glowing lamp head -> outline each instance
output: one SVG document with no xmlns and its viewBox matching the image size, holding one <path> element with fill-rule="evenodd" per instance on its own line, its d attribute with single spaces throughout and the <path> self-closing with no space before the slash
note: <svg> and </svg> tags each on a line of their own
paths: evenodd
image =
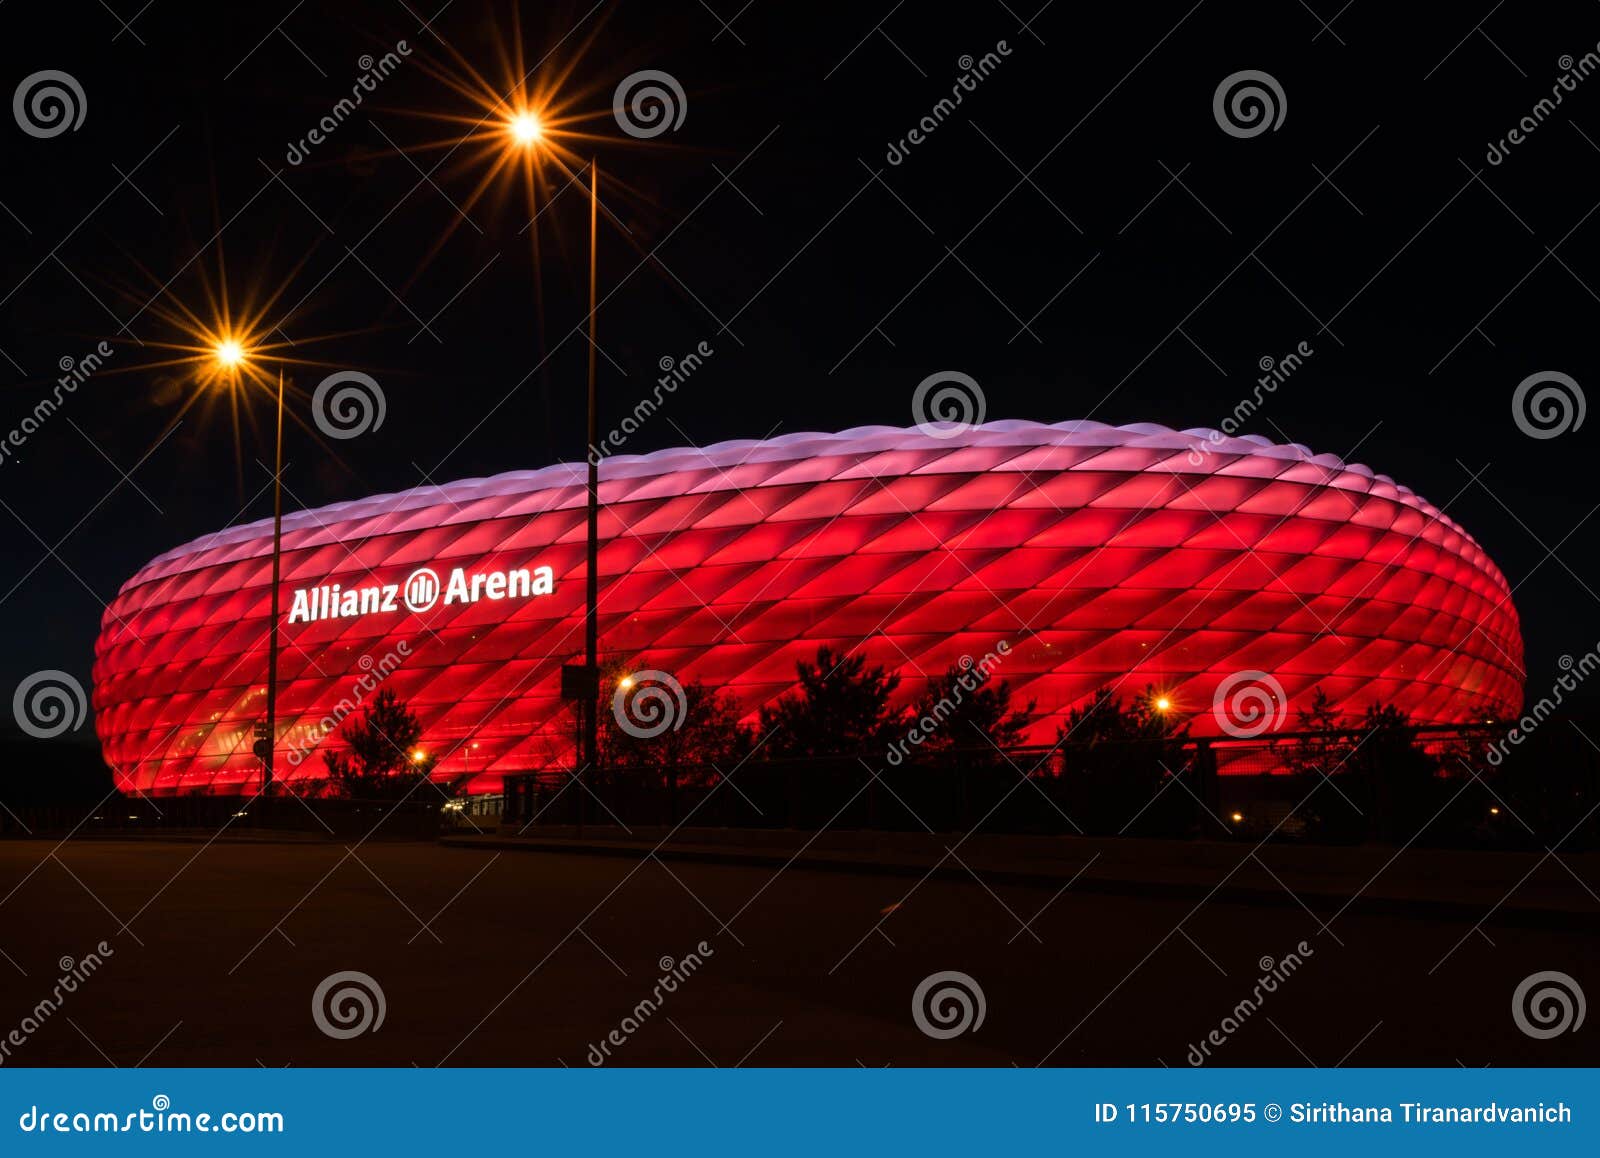
<svg viewBox="0 0 1600 1158">
<path fill-rule="evenodd" d="M 630 675 L 625 675 L 618 680 L 618 687 L 624 690 L 629 690 L 634 686 L 635 682 L 634 678 Z"/>
<path fill-rule="evenodd" d="M 215 357 L 219 364 L 226 368 L 235 368 L 243 362 L 246 356 L 243 346 L 236 340 L 230 338 L 217 343 L 214 352 Z"/>
<path fill-rule="evenodd" d="M 1155 704 L 1155 708 L 1160 712 L 1166 712 L 1170 710 L 1172 705 L 1168 697 L 1163 696 L 1156 699 Z"/>
<path fill-rule="evenodd" d="M 538 115 L 530 111 L 525 111 L 515 115 L 509 122 L 509 131 L 514 141 L 519 145 L 530 146 L 539 142 L 543 138 L 544 130 L 542 122 Z"/>
<path fill-rule="evenodd" d="M 426 752 L 421 748 L 415 748 L 410 756 L 414 764 L 420 764 L 424 762 L 426 758 Z"/>
</svg>

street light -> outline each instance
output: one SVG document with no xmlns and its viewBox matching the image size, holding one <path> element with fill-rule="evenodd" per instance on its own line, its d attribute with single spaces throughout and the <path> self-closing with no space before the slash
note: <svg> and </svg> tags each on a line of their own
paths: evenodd
<svg viewBox="0 0 1600 1158">
<path fill-rule="evenodd" d="M 334 364 L 300 356 L 304 348 L 341 335 L 329 333 L 307 334 L 291 340 L 285 329 L 289 316 L 272 317 L 289 283 L 269 284 L 252 280 L 242 295 L 231 294 L 219 247 L 216 280 L 206 279 L 203 301 L 189 304 L 163 286 L 140 307 L 163 321 L 174 332 L 169 339 L 144 342 L 157 357 L 125 368 L 124 372 L 177 371 L 196 388 L 171 417 L 169 431 L 197 404 L 207 411 L 219 400 L 231 406 L 235 454 L 241 450 L 240 412 L 257 390 L 274 397 L 273 535 L 268 654 L 266 720 L 257 722 L 258 737 L 252 749 L 264 765 L 260 796 L 268 797 L 274 780 L 280 646 L 284 428 L 287 367 L 334 368 Z M 300 420 L 301 429 L 321 445 L 314 427 Z M 243 499 L 243 454 L 238 459 L 239 490 Z M 275 385 L 269 367 L 277 369 Z"/>
<path fill-rule="evenodd" d="M 588 693 L 581 698 L 582 733 L 578 767 L 593 767 L 598 757 L 598 639 L 597 616 L 598 588 L 598 516 L 599 502 L 598 455 L 593 451 L 599 439 L 597 396 L 597 275 L 598 165 L 593 155 L 589 160 L 589 242 L 588 279 L 587 436 L 585 446 L 587 469 L 586 552 L 585 683 Z M 544 120 L 537 111 L 527 107 L 510 117 L 506 128 L 514 144 L 529 153 L 546 142 Z"/>
<path fill-rule="evenodd" d="M 268 642 L 268 667 L 265 736 L 261 737 L 255 750 L 263 765 L 261 797 L 269 798 L 274 777 L 274 762 L 278 672 L 281 553 L 284 388 L 284 374 L 280 365 L 277 379 L 276 400 L 272 564 Z M 256 351 L 242 339 L 229 335 L 214 342 L 213 356 L 221 372 L 232 382 Z"/>
<path fill-rule="evenodd" d="M 591 132 L 588 122 L 609 119 L 612 109 L 589 113 L 578 108 L 596 89 L 581 87 L 561 91 L 573 68 L 552 69 L 550 80 L 530 80 L 540 66 L 524 67 L 520 31 L 508 36 L 504 84 L 494 86 L 469 66 L 425 65 L 441 81 L 477 107 L 475 116 L 419 111 L 420 117 L 463 127 L 441 139 L 421 142 L 403 152 L 445 149 L 447 157 L 464 148 L 462 166 L 481 168 L 480 176 L 457 216 L 450 220 L 435 250 L 503 173 L 519 174 L 527 189 L 530 218 L 528 229 L 537 267 L 539 249 L 537 220 L 543 208 L 535 205 L 546 190 L 544 165 L 550 165 L 572 184 L 579 183 L 586 162 L 589 172 L 589 285 L 587 385 L 587 488 L 584 664 L 562 666 L 562 697 L 580 703 L 580 733 L 574 771 L 597 763 L 600 678 L 598 652 L 598 512 L 599 508 L 597 370 L 597 258 L 599 173 L 592 147 L 602 143 L 625 144 L 621 139 Z M 546 207 L 560 194 L 559 190 L 542 198 Z M 535 269 L 535 293 L 540 295 L 542 283 Z"/>
<path fill-rule="evenodd" d="M 542 120 L 537 113 L 530 111 L 523 111 L 512 117 L 508 127 L 515 141 L 522 145 L 531 145 L 540 141 L 544 133 Z"/>
</svg>

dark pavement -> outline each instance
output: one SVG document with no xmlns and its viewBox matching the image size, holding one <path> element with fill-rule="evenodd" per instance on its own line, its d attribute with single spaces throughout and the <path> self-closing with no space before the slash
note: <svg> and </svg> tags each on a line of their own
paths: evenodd
<svg viewBox="0 0 1600 1158">
<path fill-rule="evenodd" d="M 712 953 L 617 1046 L 611 1064 L 638 1065 L 1185 1065 L 1187 1051 L 1252 996 L 1263 968 L 1306 942 L 1312 952 L 1212 1054 L 1219 1065 L 1553 1065 L 1593 1063 L 1595 1024 L 1545 1041 L 1526 1036 L 1512 1020 L 1512 992 L 1531 973 L 1559 969 L 1600 993 L 1600 926 L 1553 928 L 1349 910 L 1334 921 L 1297 906 L 1099 894 L 1066 888 L 649 859 L 450 848 L 424 843 L 198 842 L 81 840 L 0 842 L 0 1025 L 0 1039 L 52 991 L 62 956 L 79 960 L 104 939 L 115 953 L 6 1058 L 6 1065 L 576 1065 L 654 991 L 666 956 L 679 963 L 704 940 Z M 369 973 L 385 994 L 382 1028 L 342 1041 L 319 1031 L 311 997 L 323 978 L 345 969 Z M 983 1024 L 945 1041 L 923 1034 L 912 1017 L 912 995 L 924 977 L 950 969 L 971 975 L 985 996 Z"/>
</svg>

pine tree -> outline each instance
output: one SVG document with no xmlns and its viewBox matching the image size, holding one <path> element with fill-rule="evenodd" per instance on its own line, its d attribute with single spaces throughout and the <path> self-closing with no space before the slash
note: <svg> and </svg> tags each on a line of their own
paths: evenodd
<svg viewBox="0 0 1600 1158">
<path fill-rule="evenodd" d="M 416 745 L 422 734 L 421 722 L 397 697 L 391 689 L 381 689 L 359 716 L 348 719 L 338 735 L 348 748 L 324 753 L 330 781 L 339 794 L 353 798 L 390 798 L 407 794 L 418 779 L 427 775 L 433 764 Z"/>
<path fill-rule="evenodd" d="M 892 710 L 889 704 L 901 680 L 881 666 L 867 667 L 864 654 L 846 655 L 825 645 L 818 648 L 814 662 L 800 661 L 795 665 L 800 690 L 760 709 L 759 735 L 766 738 L 762 752 L 774 757 L 815 757 L 851 755 L 880 747 L 888 735 L 899 726 L 904 713 Z"/>
<path fill-rule="evenodd" d="M 1006 750 L 1019 746 L 1032 719 L 1036 701 L 1030 701 L 1023 707 L 1011 709 L 1009 682 L 998 681 L 978 668 L 952 664 L 932 683 L 911 709 L 912 720 L 926 736 L 922 746 L 938 751 L 979 748 L 981 755 L 994 754 L 994 749 Z"/>
</svg>

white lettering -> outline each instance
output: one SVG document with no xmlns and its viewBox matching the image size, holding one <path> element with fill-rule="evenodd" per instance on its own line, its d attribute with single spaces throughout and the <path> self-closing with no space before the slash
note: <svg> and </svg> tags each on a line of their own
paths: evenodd
<svg viewBox="0 0 1600 1158">
<path fill-rule="evenodd" d="M 376 584 L 342 590 L 339 584 L 323 585 L 293 590 L 288 618 L 290 624 L 313 622 L 331 618 L 348 618 L 402 610 L 401 594 L 404 594 L 404 609 L 425 615 L 437 599 L 438 581 L 433 570 L 423 567 L 414 572 L 404 583 Z M 492 601 L 554 594 L 554 570 L 548 566 L 469 573 L 459 566 L 451 571 L 443 593 L 443 603 L 472 604 L 486 598 Z"/>
</svg>

